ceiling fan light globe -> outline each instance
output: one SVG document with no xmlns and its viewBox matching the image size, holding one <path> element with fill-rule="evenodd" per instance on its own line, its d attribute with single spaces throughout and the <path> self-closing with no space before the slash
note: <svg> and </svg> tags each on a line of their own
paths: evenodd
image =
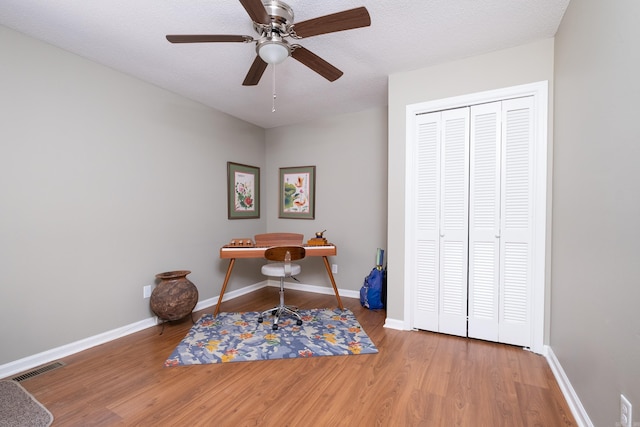
<svg viewBox="0 0 640 427">
<path fill-rule="evenodd" d="M 275 42 L 265 42 L 259 46 L 258 50 L 258 54 L 262 59 L 264 61 L 269 64 L 278 64 L 282 62 L 290 55 L 290 51 L 287 46 L 281 43 Z"/>
</svg>

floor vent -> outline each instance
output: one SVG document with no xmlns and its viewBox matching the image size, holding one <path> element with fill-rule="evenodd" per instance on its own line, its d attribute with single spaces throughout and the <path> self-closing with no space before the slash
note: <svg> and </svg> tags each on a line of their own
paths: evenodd
<svg viewBox="0 0 640 427">
<path fill-rule="evenodd" d="M 62 362 L 57 361 L 43 366 L 28 372 L 24 373 L 12 378 L 12 380 L 19 382 L 39 375 L 66 365 Z"/>
</svg>

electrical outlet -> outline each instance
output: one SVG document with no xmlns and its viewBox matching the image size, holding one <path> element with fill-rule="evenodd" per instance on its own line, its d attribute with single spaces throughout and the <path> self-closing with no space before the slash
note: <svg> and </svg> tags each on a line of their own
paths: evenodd
<svg viewBox="0 0 640 427">
<path fill-rule="evenodd" d="M 143 298 L 150 298 L 151 294 L 151 285 L 148 285 L 143 287 Z"/>
<path fill-rule="evenodd" d="M 332 264 L 332 273 L 334 274 L 338 274 L 338 265 L 336 264 Z"/>
<path fill-rule="evenodd" d="M 621 427 L 632 427 L 632 406 L 628 399 L 624 395 L 620 394 L 620 423 Z"/>
</svg>

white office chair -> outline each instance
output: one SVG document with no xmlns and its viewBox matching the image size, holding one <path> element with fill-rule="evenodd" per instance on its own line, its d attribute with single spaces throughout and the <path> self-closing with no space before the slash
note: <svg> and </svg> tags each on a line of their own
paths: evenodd
<svg viewBox="0 0 640 427">
<path fill-rule="evenodd" d="M 279 293 L 280 297 L 279 305 L 270 309 L 263 311 L 258 318 L 258 322 L 262 323 L 265 317 L 270 314 L 275 316 L 272 329 L 277 330 L 280 319 L 285 315 L 289 315 L 295 318 L 297 325 L 302 325 L 302 319 L 298 311 L 297 307 L 287 306 L 284 302 L 284 279 L 301 273 L 301 265 L 290 262 L 305 258 L 305 249 L 301 246 L 277 246 L 269 248 L 265 252 L 265 258 L 270 261 L 277 261 L 268 263 L 262 266 L 262 274 L 271 277 L 280 277 L 280 289 Z"/>
</svg>

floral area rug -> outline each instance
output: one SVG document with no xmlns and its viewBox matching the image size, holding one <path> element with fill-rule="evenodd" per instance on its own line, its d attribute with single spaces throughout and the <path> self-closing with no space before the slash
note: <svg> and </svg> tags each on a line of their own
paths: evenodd
<svg viewBox="0 0 640 427">
<path fill-rule="evenodd" d="M 263 323 L 258 323 L 259 312 L 219 313 L 217 317 L 207 313 L 201 317 L 165 362 L 165 366 L 175 366 L 275 359 L 378 353 L 377 349 L 356 319 L 354 314 L 348 309 L 312 309 L 314 310 L 299 310 L 304 322 L 301 326 L 296 325 L 295 319 L 286 318 L 281 320 L 277 330 L 272 330 L 273 316 L 266 317 Z"/>
</svg>

